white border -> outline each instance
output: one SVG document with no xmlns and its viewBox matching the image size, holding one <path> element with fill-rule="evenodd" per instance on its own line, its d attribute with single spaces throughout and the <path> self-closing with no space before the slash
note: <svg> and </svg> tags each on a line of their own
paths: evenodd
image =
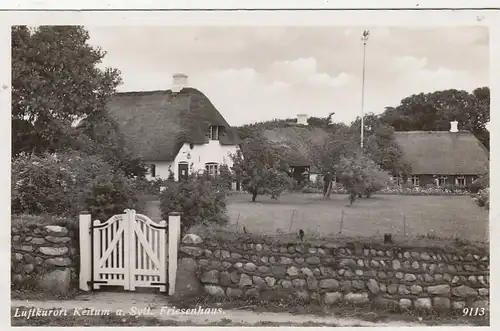
<svg viewBox="0 0 500 331">
<path fill-rule="evenodd" d="M 9 184 L 7 179 L 10 175 L 10 117 L 6 110 L 10 109 L 10 24 L 27 24 L 31 25 L 48 24 L 119 25 L 182 25 L 267 26 L 292 25 L 325 26 L 329 25 L 342 26 L 442 26 L 485 25 L 490 26 L 491 59 L 500 59 L 500 27 L 497 11 L 460 11 L 342 11 L 258 12 L 254 11 L 240 12 L 153 12 L 107 12 L 0 12 L 0 108 L 4 120 L 0 122 L 3 127 L 0 131 L 4 139 L 1 145 L 3 156 L 1 166 L 4 171 L 2 197 L 5 227 L 9 223 L 10 217 Z M 491 170 L 498 164 L 498 153 L 500 124 L 496 109 L 500 108 L 500 99 L 494 91 L 498 91 L 500 87 L 499 76 L 494 74 L 490 77 L 492 94 L 491 103 Z M 492 202 L 490 214 L 491 256 L 496 256 L 495 252 L 500 253 L 499 244 L 494 240 L 500 219 L 499 208 Z M 10 268 L 10 237 L 7 231 L 1 231 L 0 243 L 2 255 L 1 266 L 6 273 Z M 497 312 L 496 277 L 491 277 L 490 297 L 491 305 L 491 325 L 497 325 L 496 310 Z M 491 177 L 492 186 L 491 193 L 491 201 L 500 201 L 499 176 L 492 172 Z M 127 7 L 144 8 L 159 2 L 122 1 L 121 5 Z M 56 1 L 36 2 L 31 1 L 29 5 L 36 8 L 55 7 Z M 2 289 L 1 297 L 9 307 L 10 287 L 6 281 Z M 342 5 L 337 1 L 325 1 L 322 6 L 335 4 L 339 7 L 356 7 L 360 2 L 353 1 Z M 475 7 L 495 6 L 499 1 L 473 1 Z M 443 7 L 443 2 L 431 1 L 421 1 L 420 8 L 426 6 Z M 2 309 L 2 322 L 10 326 L 10 309 Z M 472 7 L 471 1 L 451 1 L 448 5 Z M 401 6 L 402 1 L 385 1 L 376 6 L 389 7 L 395 4 Z M 500 63 L 490 60 L 492 73 L 500 73 Z M 80 8 L 96 7 L 97 0 L 78 4 Z M 234 8 L 234 2 L 220 1 L 214 7 L 225 8 L 231 3 Z M 277 3 L 284 4 L 284 1 L 265 1 L 266 7 L 277 7 Z M 242 7 L 261 5 L 264 1 L 247 1 Z M 491 275 L 496 273 L 497 259 L 491 258 Z M 184 7 L 198 7 L 199 1 L 185 1 Z M 286 1 L 286 6 L 299 7 L 299 1 Z M 310 7 L 318 1 L 300 2 L 300 6 Z M 100 2 L 98 7 L 112 8 L 116 7 Z M 11 5 L 15 8 L 27 8 L 25 4 Z M 3 85 L 9 86 L 7 89 L 1 89 Z M 6 274 L 3 279 L 10 279 Z M 63 3 L 69 8 L 69 3 Z M 484 18 L 478 21 L 478 17 Z M 364 2 L 365 7 L 369 4 Z"/>
</svg>

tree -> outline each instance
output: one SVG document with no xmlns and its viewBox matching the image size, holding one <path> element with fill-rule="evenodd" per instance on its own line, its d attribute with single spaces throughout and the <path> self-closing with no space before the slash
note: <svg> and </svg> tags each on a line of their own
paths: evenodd
<svg viewBox="0 0 500 331">
<path fill-rule="evenodd" d="M 74 137 L 72 125 L 75 121 L 89 116 L 104 109 L 109 97 L 114 93 L 116 88 L 121 82 L 119 70 L 113 69 L 99 69 L 98 65 L 106 53 L 99 48 L 88 45 L 89 33 L 82 26 L 43 26 L 33 29 L 23 26 L 14 26 L 12 30 L 12 132 L 13 147 L 12 155 L 16 156 L 21 152 L 37 153 L 52 152 L 66 148 Z"/>
<path fill-rule="evenodd" d="M 387 184 L 388 178 L 388 174 L 381 169 L 374 161 L 365 156 L 359 154 L 354 157 L 342 157 L 336 167 L 337 180 L 339 181 L 349 193 L 351 205 L 354 202 L 357 196 L 365 195 L 367 198 L 377 191 L 383 188 Z"/>
<path fill-rule="evenodd" d="M 398 107 L 387 107 L 380 118 L 385 123 L 393 127 L 398 131 L 409 131 L 413 130 L 432 131 L 444 131 L 449 130 L 451 121 L 458 121 L 460 130 L 470 130 L 489 150 L 489 133 L 484 125 L 490 121 L 490 92 L 488 87 L 481 87 L 476 89 L 471 93 L 461 90 L 452 89 L 423 94 L 425 93 L 415 94 L 403 99 Z"/>
<path fill-rule="evenodd" d="M 255 137 L 246 139 L 242 144 L 242 148 L 238 150 L 236 154 L 232 155 L 233 165 L 232 169 L 235 173 L 236 177 L 240 180 L 243 189 L 252 194 L 252 202 L 255 202 L 258 195 L 271 195 L 271 198 L 277 199 L 282 192 L 287 188 L 293 186 L 293 180 L 289 174 L 289 169 L 284 159 L 284 152 L 281 146 L 272 143 L 260 135 L 256 135 Z"/>
</svg>

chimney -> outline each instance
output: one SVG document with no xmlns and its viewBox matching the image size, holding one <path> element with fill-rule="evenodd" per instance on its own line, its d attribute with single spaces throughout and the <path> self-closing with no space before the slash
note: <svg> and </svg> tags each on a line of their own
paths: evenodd
<svg viewBox="0 0 500 331">
<path fill-rule="evenodd" d="M 307 114 L 297 114 L 297 124 L 304 125 L 308 125 L 307 120 L 308 117 Z"/>
<path fill-rule="evenodd" d="M 188 80 L 188 76 L 184 74 L 179 73 L 173 75 L 173 79 L 172 88 L 171 87 L 172 92 L 176 93 L 180 92 L 183 88 L 187 86 Z"/>
<path fill-rule="evenodd" d="M 451 121 L 450 123 L 451 125 L 450 132 L 458 132 L 458 122 L 456 121 Z"/>
</svg>

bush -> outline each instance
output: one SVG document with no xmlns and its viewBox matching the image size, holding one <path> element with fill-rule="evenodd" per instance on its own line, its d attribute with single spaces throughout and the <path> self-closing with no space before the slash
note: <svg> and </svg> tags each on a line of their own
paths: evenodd
<svg viewBox="0 0 500 331">
<path fill-rule="evenodd" d="M 46 154 L 41 156 L 33 155 L 21 155 L 12 162 L 11 202 L 13 214 L 28 214 L 35 215 L 50 214 L 56 216 L 76 216 L 82 210 L 89 210 L 95 218 L 106 219 L 117 213 L 122 213 L 125 208 L 143 209 L 138 200 L 138 192 L 133 179 L 127 178 L 125 174 L 103 161 L 99 156 L 87 155 L 77 152 L 71 151 L 56 155 Z"/>
<path fill-rule="evenodd" d="M 489 183 L 489 173 L 487 173 L 480 176 L 474 181 L 472 183 L 469 188 L 471 193 L 477 193 L 481 190 L 488 188 L 490 184 Z"/>
<path fill-rule="evenodd" d="M 172 182 L 170 181 L 166 183 L 166 188 L 160 195 L 160 207 L 163 219 L 167 219 L 170 212 L 181 212 L 181 232 L 197 224 L 216 223 L 220 225 L 227 224 L 226 205 L 226 190 L 218 188 L 219 184 L 217 178 L 211 178 L 205 174 L 200 175 L 196 174 L 191 174 L 187 180 L 178 182 Z"/>
<path fill-rule="evenodd" d="M 486 209 L 489 209 L 489 188 L 487 188 L 480 190 L 477 194 L 477 195 L 474 199 L 478 206 L 483 207 Z"/>
</svg>

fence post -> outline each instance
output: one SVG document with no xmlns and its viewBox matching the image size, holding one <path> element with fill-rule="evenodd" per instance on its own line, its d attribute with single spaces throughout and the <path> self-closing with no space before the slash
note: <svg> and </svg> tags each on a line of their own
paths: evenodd
<svg viewBox="0 0 500 331">
<path fill-rule="evenodd" d="M 339 234 L 342 234 L 344 219 L 344 210 L 342 210 L 341 218 L 340 227 Z"/>
<path fill-rule="evenodd" d="M 173 295 L 175 293 L 177 266 L 178 249 L 180 240 L 180 223 L 181 213 L 177 212 L 170 212 L 168 220 L 168 232 L 169 236 L 168 241 L 168 271 L 169 289 L 168 291 L 169 295 Z"/>
<path fill-rule="evenodd" d="M 90 234 L 91 228 L 91 214 L 87 211 L 81 211 L 79 217 L 79 235 L 80 257 L 79 284 L 79 288 L 84 291 L 91 291 L 88 282 L 92 281 L 91 280 L 91 265 L 92 261 L 91 252 L 91 238 Z"/>
</svg>

